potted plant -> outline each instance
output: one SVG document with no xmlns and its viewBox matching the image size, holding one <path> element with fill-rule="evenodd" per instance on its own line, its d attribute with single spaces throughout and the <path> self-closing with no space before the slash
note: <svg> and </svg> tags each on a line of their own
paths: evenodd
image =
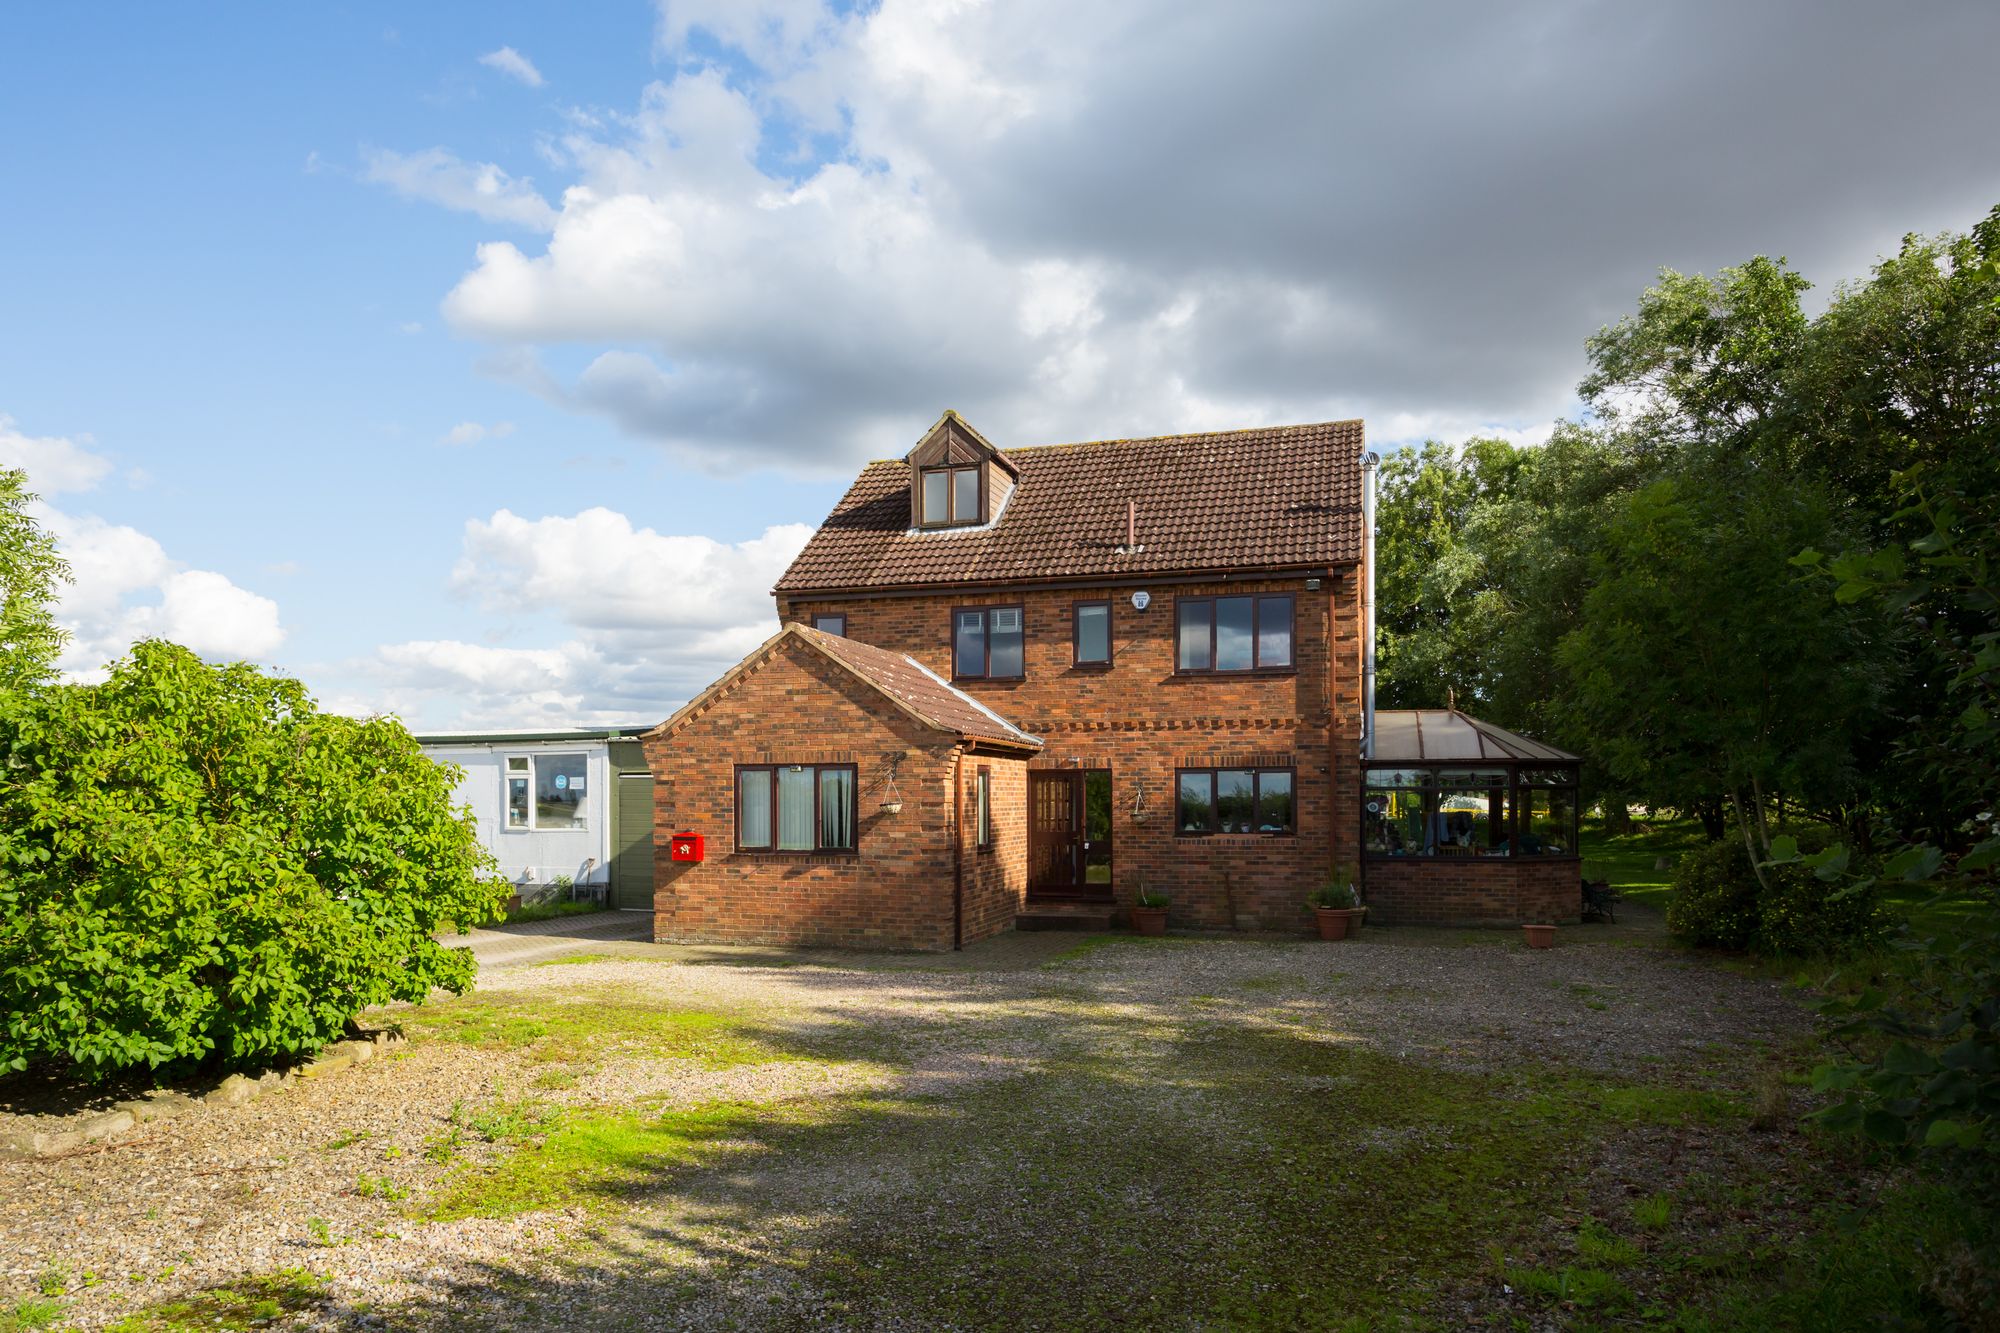
<svg viewBox="0 0 2000 1333">
<path fill-rule="evenodd" d="M 1148 890 L 1141 881 L 1131 912 L 1133 925 L 1141 936 L 1164 936 L 1170 896 L 1161 892 Z"/>
<path fill-rule="evenodd" d="M 1553 946 L 1556 927 L 1552 924 L 1523 923 L 1523 929 L 1528 947 L 1538 949 L 1547 949 Z"/>
<path fill-rule="evenodd" d="M 1344 875 L 1338 875 L 1317 891 L 1309 901 L 1314 908 L 1320 938 L 1331 941 L 1341 940 L 1358 931 L 1366 909 L 1360 905 L 1358 895 L 1351 881 Z"/>
</svg>

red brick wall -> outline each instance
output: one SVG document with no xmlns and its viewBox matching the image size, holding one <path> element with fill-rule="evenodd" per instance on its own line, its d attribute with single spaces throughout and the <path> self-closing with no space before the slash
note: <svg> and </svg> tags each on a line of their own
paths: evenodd
<svg viewBox="0 0 2000 1333">
<path fill-rule="evenodd" d="M 1012 928 L 1025 900 L 1027 861 L 1026 763 L 1018 758 L 968 753 L 961 759 L 964 865 L 963 940 L 966 945 Z M 975 787 L 977 771 L 982 765 L 988 767 L 994 839 L 990 850 L 978 850 Z"/>
<path fill-rule="evenodd" d="M 1579 920 L 1581 903 L 1580 860 L 1564 858 L 1407 857 L 1370 860 L 1365 865 L 1363 891 L 1371 922 L 1389 925 L 1514 925 L 1534 922 L 1567 923 Z"/>
<path fill-rule="evenodd" d="M 951 613 L 958 606 L 1021 604 L 1026 626 L 1026 680 L 1017 682 L 962 681 L 959 687 L 1046 742 L 1033 767 L 1109 768 L 1113 776 L 1113 896 L 1129 906 L 1141 881 L 1174 895 L 1170 918 L 1176 925 L 1306 928 L 1311 920 L 1306 898 L 1337 864 L 1358 861 L 1359 743 L 1362 704 L 1356 570 L 1338 570 L 1309 593 L 1303 577 L 1180 585 L 1147 579 L 1112 589 L 1031 589 L 993 593 L 780 601 L 781 619 L 808 622 L 814 614 L 844 613 L 850 638 L 910 654 L 947 679 L 951 673 Z M 1175 597 L 1287 591 L 1295 597 L 1295 672 L 1268 676 L 1179 676 L 1174 669 Z M 1183 838 L 1174 836 L 1174 776 L 1177 766 L 1295 766 L 1298 836 Z M 1111 601 L 1113 664 L 1109 669 L 1073 665 L 1072 607 L 1081 600 Z M 1131 592 L 1149 590 L 1152 602 L 1143 613 L 1131 606 Z M 1134 816 L 1142 791 L 1145 819 Z"/>
<path fill-rule="evenodd" d="M 643 745 L 655 782 L 655 934 L 658 940 L 936 950 L 952 947 L 953 906 L 952 781 L 958 741 L 913 723 L 852 677 L 803 646 L 782 644 L 670 737 L 648 736 Z M 741 763 L 801 763 L 850 762 L 858 765 L 858 854 L 818 857 L 735 851 L 734 765 Z M 978 929 L 994 930 L 1007 871 L 998 860 L 979 890 Z M 707 860 L 697 865 L 670 860 L 669 838 L 682 830 L 706 835 Z M 880 809 L 892 755 L 903 755 L 895 783 L 904 808 L 893 815 Z M 1021 761 L 994 761 L 996 793 L 1015 789 L 998 778 L 1003 764 L 1017 772 Z M 1012 870 L 1017 882 L 1025 872 L 1024 860 Z"/>
</svg>

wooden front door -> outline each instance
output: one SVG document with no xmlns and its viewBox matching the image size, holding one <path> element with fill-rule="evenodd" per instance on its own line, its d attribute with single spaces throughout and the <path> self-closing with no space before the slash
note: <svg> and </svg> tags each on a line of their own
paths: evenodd
<svg viewBox="0 0 2000 1333">
<path fill-rule="evenodd" d="M 1040 896 L 1081 897 L 1109 897 L 1111 892 L 1109 854 L 1109 772 L 1101 771 L 1029 772 L 1029 893 Z M 1094 812 L 1086 795 L 1094 797 L 1103 810 Z"/>
</svg>

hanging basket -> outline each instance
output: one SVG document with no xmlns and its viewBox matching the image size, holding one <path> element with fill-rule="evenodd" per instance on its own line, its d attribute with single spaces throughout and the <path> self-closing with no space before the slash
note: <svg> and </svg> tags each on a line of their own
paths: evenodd
<svg viewBox="0 0 2000 1333">
<path fill-rule="evenodd" d="M 890 815 L 899 814 L 903 808 L 903 802 L 899 799 L 884 800 L 880 807 L 883 812 Z"/>
</svg>

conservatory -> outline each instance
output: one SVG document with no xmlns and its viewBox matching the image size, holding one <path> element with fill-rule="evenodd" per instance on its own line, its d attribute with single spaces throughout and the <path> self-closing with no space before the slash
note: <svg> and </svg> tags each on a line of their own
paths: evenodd
<svg viewBox="0 0 2000 1333">
<path fill-rule="evenodd" d="M 1578 855 L 1578 756 L 1450 709 L 1378 711 L 1374 744 L 1364 766 L 1361 807 L 1362 876 L 1372 916 L 1388 922 L 1501 924 L 1577 918 L 1581 895 Z"/>
</svg>

